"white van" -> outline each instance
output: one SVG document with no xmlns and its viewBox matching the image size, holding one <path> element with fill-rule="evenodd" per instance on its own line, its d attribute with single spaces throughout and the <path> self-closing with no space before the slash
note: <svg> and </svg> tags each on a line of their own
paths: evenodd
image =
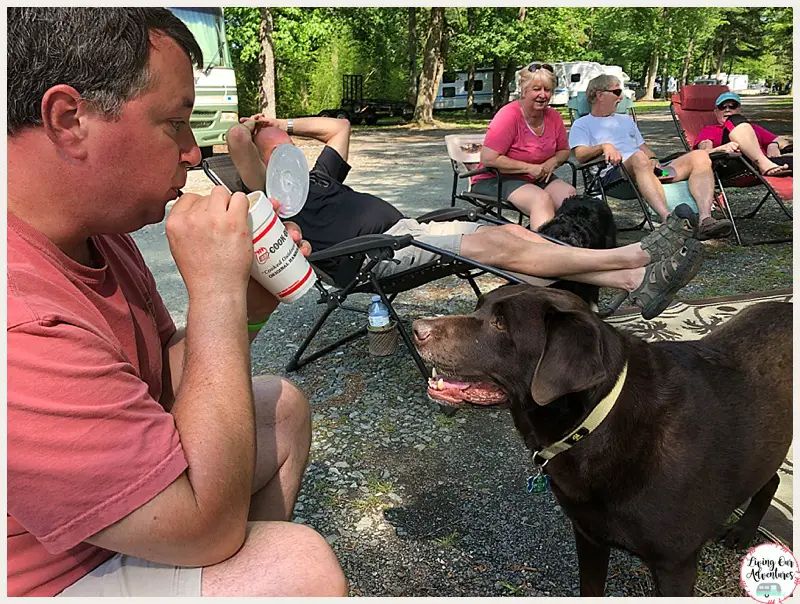
<svg viewBox="0 0 800 604">
<path fill-rule="evenodd" d="M 466 87 L 468 79 L 467 72 L 444 72 L 434 103 L 434 110 L 464 109 L 467 107 L 467 98 L 468 92 Z M 492 109 L 493 69 L 480 68 L 475 70 L 474 77 L 474 96 L 473 105 L 476 111 L 484 113 L 490 113 Z"/>
</svg>

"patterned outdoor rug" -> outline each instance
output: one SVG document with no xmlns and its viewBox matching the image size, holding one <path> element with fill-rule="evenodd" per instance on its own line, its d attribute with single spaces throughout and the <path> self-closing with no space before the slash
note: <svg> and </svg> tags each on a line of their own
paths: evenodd
<svg viewBox="0 0 800 604">
<path fill-rule="evenodd" d="M 648 321 L 644 320 L 636 309 L 622 311 L 607 319 L 608 323 L 648 341 L 687 340 L 698 339 L 709 333 L 747 306 L 764 301 L 793 302 L 792 289 L 778 291 L 694 300 L 681 301 L 672 305 L 654 320 Z M 761 526 L 761 532 L 769 539 L 782 542 L 792 548 L 793 507 L 792 509 L 793 473 L 792 447 L 787 458 L 779 471 L 781 481 L 777 492 Z"/>
</svg>

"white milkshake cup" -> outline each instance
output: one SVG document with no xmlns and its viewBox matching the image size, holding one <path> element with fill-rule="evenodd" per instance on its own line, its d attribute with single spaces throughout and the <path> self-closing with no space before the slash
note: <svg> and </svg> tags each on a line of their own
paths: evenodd
<svg viewBox="0 0 800 604">
<path fill-rule="evenodd" d="M 247 195 L 250 205 L 248 216 L 248 223 L 252 231 L 253 245 L 253 261 L 250 275 L 282 303 L 292 303 L 306 293 L 317 282 L 317 277 L 307 260 L 303 255 L 276 213 L 270 201 L 262 191 L 255 191 Z"/>
</svg>

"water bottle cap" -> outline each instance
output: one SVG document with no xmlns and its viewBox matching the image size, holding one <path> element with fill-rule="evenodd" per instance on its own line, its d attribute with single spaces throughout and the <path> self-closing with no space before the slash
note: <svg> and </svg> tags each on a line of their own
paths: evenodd
<svg viewBox="0 0 800 604">
<path fill-rule="evenodd" d="M 380 302 L 381 300 L 380 296 L 378 295 L 373 295 L 372 298 L 372 302 Z"/>
<path fill-rule="evenodd" d="M 299 148 L 292 144 L 282 143 L 275 148 L 270 157 L 267 168 L 265 188 L 268 197 L 274 198 L 280 202 L 280 207 L 277 213 L 282 218 L 287 218 L 298 214 L 305 205 L 309 189 L 309 168 L 304 154 Z"/>
</svg>

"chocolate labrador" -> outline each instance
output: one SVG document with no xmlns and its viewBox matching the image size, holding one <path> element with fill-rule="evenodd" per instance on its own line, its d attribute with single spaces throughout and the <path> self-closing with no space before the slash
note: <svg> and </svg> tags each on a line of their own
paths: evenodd
<svg viewBox="0 0 800 604">
<path fill-rule="evenodd" d="M 601 596 L 604 592 L 611 547 L 623 549 L 641 558 L 651 571 L 658 596 L 692 596 L 699 552 L 707 540 L 724 534 L 728 547 L 745 547 L 754 536 L 779 484 L 778 470 L 792 442 L 792 304 L 767 302 L 749 307 L 699 341 L 649 343 L 614 329 L 592 313 L 586 303 L 569 292 L 523 285 L 502 287 L 481 298 L 474 314 L 414 321 L 414 339 L 421 356 L 442 374 L 432 380 L 428 392 L 441 403 L 459 406 L 508 407 L 536 465 L 549 477 L 554 496 L 573 524 L 579 563 L 580 595 Z M 737 506 L 752 498 L 741 520 L 723 530 L 723 525 Z"/>
</svg>

